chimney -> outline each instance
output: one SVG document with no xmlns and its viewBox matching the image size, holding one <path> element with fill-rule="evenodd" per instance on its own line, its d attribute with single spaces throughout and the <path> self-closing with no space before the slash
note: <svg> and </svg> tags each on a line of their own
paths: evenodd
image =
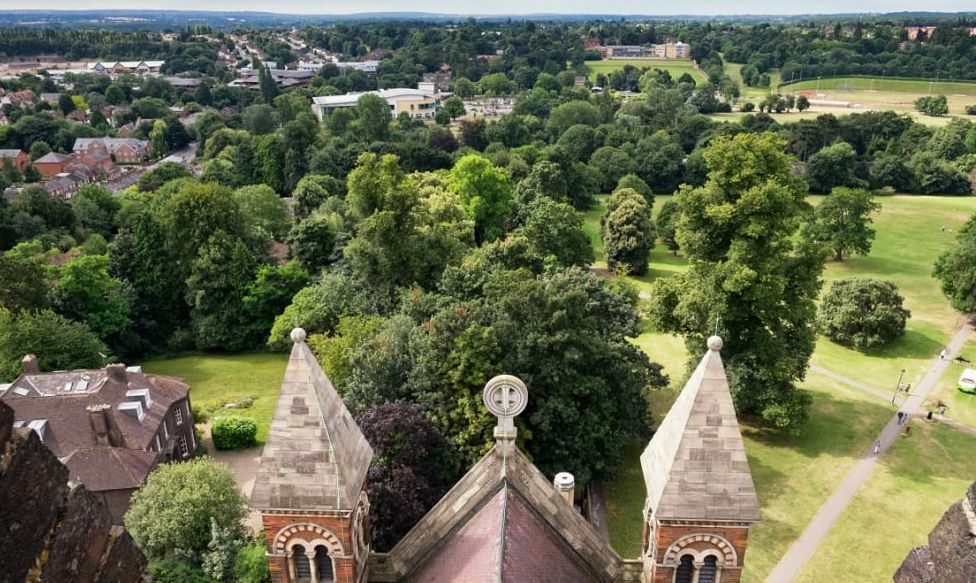
<svg viewBox="0 0 976 583">
<path fill-rule="evenodd" d="M 105 418 L 105 411 L 110 409 L 110 405 L 95 405 L 87 407 L 90 423 L 95 439 L 95 445 L 105 446 L 109 445 L 108 430 Z"/>
<path fill-rule="evenodd" d="M 575 480 L 572 474 L 565 472 L 556 473 L 553 483 L 562 498 L 572 507 L 574 507 L 575 487 Z"/>
<path fill-rule="evenodd" d="M 95 444 L 101 446 L 124 447 L 124 441 L 121 432 L 118 427 L 113 416 L 111 404 L 102 404 L 88 407 L 87 410 L 89 414 L 90 423 L 95 437 Z"/>
<path fill-rule="evenodd" d="M 106 366 L 105 370 L 108 376 L 113 379 L 122 383 L 127 383 L 126 368 L 123 363 L 114 363 Z"/>
<path fill-rule="evenodd" d="M 26 354 L 21 361 L 21 366 L 23 374 L 36 374 L 40 373 L 38 358 L 33 354 Z"/>
</svg>

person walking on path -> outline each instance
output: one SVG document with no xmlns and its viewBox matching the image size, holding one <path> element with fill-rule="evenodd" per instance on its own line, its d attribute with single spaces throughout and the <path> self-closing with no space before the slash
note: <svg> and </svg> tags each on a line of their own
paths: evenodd
<svg viewBox="0 0 976 583">
<path fill-rule="evenodd" d="M 943 348 L 940 353 L 940 360 L 944 360 L 947 354 L 947 352 L 945 348 Z"/>
<path fill-rule="evenodd" d="M 875 455 L 879 454 L 881 450 L 881 441 L 877 440 L 875 443 L 873 451 Z"/>
</svg>

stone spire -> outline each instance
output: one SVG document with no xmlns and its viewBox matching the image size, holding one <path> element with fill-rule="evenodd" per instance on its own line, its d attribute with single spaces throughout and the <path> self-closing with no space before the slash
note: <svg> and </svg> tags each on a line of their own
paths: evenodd
<svg viewBox="0 0 976 583">
<path fill-rule="evenodd" d="M 692 580 L 711 577 L 720 569 L 723 583 L 739 583 L 750 526 L 761 519 L 758 501 L 720 352 L 724 342 L 716 335 L 707 340 L 708 350 L 667 414 L 640 458 L 646 486 L 644 546 L 643 550 L 644 580 L 650 583 L 669 583 L 680 573 Z"/>
<path fill-rule="evenodd" d="M 305 330 L 297 328 L 291 334 L 293 345 L 251 498 L 251 505 L 260 510 L 351 510 L 356 507 L 373 453 L 371 448 L 305 341 Z"/>
</svg>

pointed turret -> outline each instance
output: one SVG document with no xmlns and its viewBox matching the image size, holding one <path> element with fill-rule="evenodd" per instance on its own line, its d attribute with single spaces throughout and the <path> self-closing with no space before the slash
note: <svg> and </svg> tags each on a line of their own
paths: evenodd
<svg viewBox="0 0 976 583">
<path fill-rule="evenodd" d="M 297 327 L 290 335 L 294 342 L 251 497 L 251 506 L 261 512 L 273 583 L 304 579 L 343 582 L 362 581 L 368 555 L 368 503 L 364 486 L 373 451 L 305 341 L 305 331 Z"/>
<path fill-rule="evenodd" d="M 708 350 L 641 456 L 641 462 L 647 494 L 645 505 L 645 577 L 648 582 L 673 581 L 676 574 L 723 571 L 723 582 L 739 581 L 749 526 L 760 520 L 759 505 L 720 352 L 723 344 L 721 338 L 714 336 L 708 339 Z"/>
</svg>

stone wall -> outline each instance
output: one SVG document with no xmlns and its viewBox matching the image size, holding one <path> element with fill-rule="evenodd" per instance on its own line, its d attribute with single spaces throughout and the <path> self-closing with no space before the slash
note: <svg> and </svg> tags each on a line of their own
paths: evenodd
<svg viewBox="0 0 976 583">
<path fill-rule="evenodd" d="M 102 502 L 82 486 L 69 487 L 67 470 L 43 444 L 32 430 L 12 428 L 14 412 L 0 401 L 0 549 L 0 582 L 18 583 L 23 581 L 56 582 L 71 581 L 81 583 L 93 581 L 120 583 L 139 582 L 144 579 L 146 560 L 127 534 L 111 534 L 111 517 Z"/>
<path fill-rule="evenodd" d="M 976 482 L 970 486 L 966 495 L 961 501 L 952 505 L 929 535 L 927 547 L 919 547 L 911 550 L 901 567 L 894 576 L 894 583 L 973 583 L 976 572 Z"/>
</svg>

